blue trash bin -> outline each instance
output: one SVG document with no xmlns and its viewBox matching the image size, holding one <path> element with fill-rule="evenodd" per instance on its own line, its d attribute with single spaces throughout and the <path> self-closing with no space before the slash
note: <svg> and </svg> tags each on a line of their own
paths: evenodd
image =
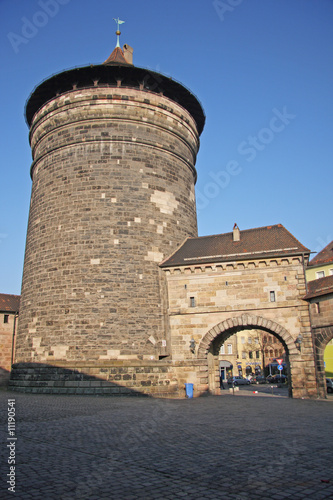
<svg viewBox="0 0 333 500">
<path fill-rule="evenodd" d="M 187 398 L 193 398 L 193 383 L 185 383 L 185 387 L 186 395 Z"/>
</svg>

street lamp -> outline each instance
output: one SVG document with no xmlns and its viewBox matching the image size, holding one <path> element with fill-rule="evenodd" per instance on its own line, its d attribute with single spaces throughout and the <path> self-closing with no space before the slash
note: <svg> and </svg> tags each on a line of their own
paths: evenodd
<svg viewBox="0 0 333 500">
<path fill-rule="evenodd" d="M 303 338 L 301 334 L 299 334 L 295 342 L 296 348 L 300 351 L 301 351 L 301 347 Z"/>
</svg>

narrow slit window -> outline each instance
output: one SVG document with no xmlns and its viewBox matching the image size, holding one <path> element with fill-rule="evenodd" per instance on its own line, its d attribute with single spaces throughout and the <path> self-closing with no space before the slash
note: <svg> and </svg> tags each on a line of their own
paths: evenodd
<svg viewBox="0 0 333 500">
<path fill-rule="evenodd" d="M 190 297 L 190 307 L 194 307 L 196 306 L 195 297 Z"/>
<path fill-rule="evenodd" d="M 9 316 L 10 315 L 6 314 L 4 316 L 4 323 L 9 323 Z"/>
<path fill-rule="evenodd" d="M 276 291 L 270 291 L 270 302 L 274 302 L 276 301 L 275 292 Z"/>
</svg>

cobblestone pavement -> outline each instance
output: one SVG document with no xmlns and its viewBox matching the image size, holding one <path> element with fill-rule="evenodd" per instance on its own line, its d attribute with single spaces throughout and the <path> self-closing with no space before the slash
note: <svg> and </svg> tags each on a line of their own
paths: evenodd
<svg viewBox="0 0 333 500">
<path fill-rule="evenodd" d="M 333 400 L 318 401 L 289 399 L 282 397 L 262 397 L 250 392 L 240 391 L 236 394 L 180 400 L 168 400 L 144 398 L 37 395 L 28 395 L 3 391 L 0 394 L 2 447 L 1 451 L 2 499 L 102 499 L 130 500 L 141 499 L 237 499 L 241 500 L 272 499 L 333 499 L 332 421 Z M 15 399 L 17 441 L 8 441 L 7 416 L 7 399 Z M 15 454 L 15 494 L 8 491 L 9 456 Z M 10 442 L 15 443 L 15 449 L 6 446 Z"/>
</svg>

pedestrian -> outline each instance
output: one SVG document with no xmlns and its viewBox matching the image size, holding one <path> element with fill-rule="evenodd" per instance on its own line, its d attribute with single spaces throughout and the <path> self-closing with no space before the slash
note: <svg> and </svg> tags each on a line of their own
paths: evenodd
<svg viewBox="0 0 333 500">
<path fill-rule="evenodd" d="M 224 389 L 223 390 L 225 389 L 224 385 L 223 376 L 221 372 L 220 377 L 220 389 Z"/>
</svg>

